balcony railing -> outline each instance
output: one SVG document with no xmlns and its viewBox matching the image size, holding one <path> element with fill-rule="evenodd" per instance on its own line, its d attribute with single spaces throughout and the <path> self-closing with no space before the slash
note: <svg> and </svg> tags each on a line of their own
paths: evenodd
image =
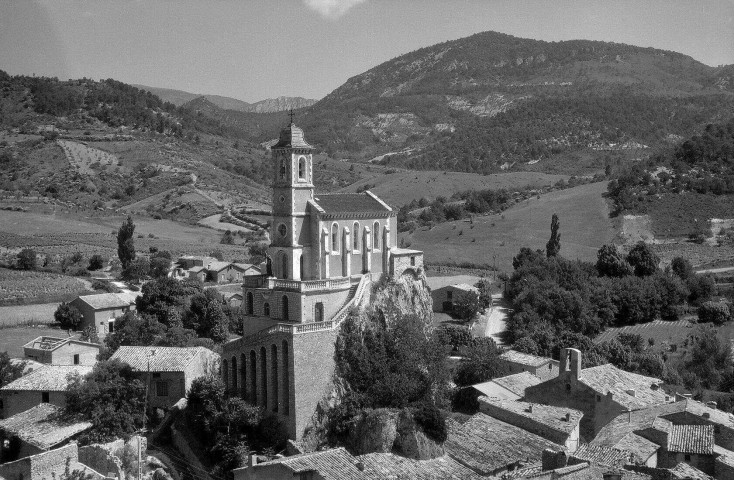
<svg viewBox="0 0 734 480">
<path fill-rule="evenodd" d="M 278 279 L 262 275 L 258 276 L 246 276 L 244 284 L 246 288 L 264 288 L 288 291 L 302 292 L 325 291 L 345 289 L 349 288 L 351 284 L 350 278 L 318 279 L 320 280 L 305 280 L 301 281 L 297 280 Z"/>
</svg>

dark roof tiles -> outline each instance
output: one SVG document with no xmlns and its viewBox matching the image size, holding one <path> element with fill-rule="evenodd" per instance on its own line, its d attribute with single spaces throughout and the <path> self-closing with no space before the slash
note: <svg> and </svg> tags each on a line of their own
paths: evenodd
<svg viewBox="0 0 734 480">
<path fill-rule="evenodd" d="M 712 455 L 714 452 L 714 425 L 673 425 L 670 429 L 668 436 L 667 449 L 671 452 Z"/>
</svg>

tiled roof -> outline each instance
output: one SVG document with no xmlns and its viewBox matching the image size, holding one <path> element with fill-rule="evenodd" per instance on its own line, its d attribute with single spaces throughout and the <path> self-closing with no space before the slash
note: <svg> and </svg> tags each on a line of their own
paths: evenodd
<svg viewBox="0 0 734 480">
<path fill-rule="evenodd" d="M 552 359 L 519 352 L 514 350 L 507 350 L 499 357 L 506 361 L 520 364 L 534 367 L 538 367 L 546 364 L 549 362 L 553 361 Z"/>
<path fill-rule="evenodd" d="M 23 365 L 23 375 L 26 375 L 35 370 L 46 365 L 31 359 L 25 358 L 21 359 L 15 358 L 11 358 L 10 363 L 15 366 L 19 365 Z"/>
<path fill-rule="evenodd" d="M 242 263 L 233 263 L 232 265 L 236 268 L 245 271 L 249 269 L 253 269 L 258 271 L 259 272 L 260 270 L 258 266 L 252 264 Z"/>
<path fill-rule="evenodd" d="M 21 439 L 26 442 L 44 450 L 48 450 L 54 446 L 92 427 L 92 422 L 73 422 L 60 418 L 60 407 L 47 403 L 43 403 L 30 409 L 4 420 L 0 420 L 0 429 Z"/>
<path fill-rule="evenodd" d="M 326 194 L 320 193 L 314 198 L 314 202 L 327 214 L 367 213 L 373 212 L 380 213 L 390 212 L 391 209 L 375 198 L 367 193 L 342 193 Z"/>
<path fill-rule="evenodd" d="M 302 129 L 292 123 L 281 130 L 278 142 L 270 148 L 272 149 L 283 148 L 304 148 L 313 149 L 313 147 L 305 141 L 304 133 Z"/>
<path fill-rule="evenodd" d="M 714 477 L 711 476 L 688 464 L 681 462 L 674 467 L 669 469 L 672 474 L 672 480 L 714 480 Z"/>
<path fill-rule="evenodd" d="M 83 376 L 91 372 L 93 368 L 92 366 L 73 365 L 45 365 L 28 374 L 0 388 L 0 390 L 7 391 L 66 391 L 68 387 L 68 376 L 72 374 L 77 374 Z"/>
<path fill-rule="evenodd" d="M 673 425 L 669 432 L 667 446 L 668 451 L 673 452 L 701 454 L 710 455 L 714 453 L 714 425 Z"/>
<path fill-rule="evenodd" d="M 650 407 L 630 412 L 621 413 L 601 429 L 592 442 L 592 443 L 602 445 L 613 446 L 628 434 L 637 431 L 652 427 L 656 419 L 660 416 L 669 415 L 685 411 L 685 401 L 670 403 Z"/>
<path fill-rule="evenodd" d="M 167 347 L 135 346 L 120 346 L 110 359 L 116 359 L 128 364 L 136 371 L 148 371 L 148 364 L 151 372 L 180 372 L 185 370 L 190 363 L 201 356 L 217 355 L 204 347 Z"/>
<path fill-rule="evenodd" d="M 638 409 L 666 402 L 666 393 L 658 386 L 663 382 L 659 379 L 641 375 L 622 370 L 610 364 L 606 364 L 581 370 L 579 380 L 601 395 L 606 395 L 608 391 L 613 393 L 615 401 L 624 406 L 631 409 Z"/>
<path fill-rule="evenodd" d="M 659 445 L 641 436 L 634 433 L 629 433 L 623 437 L 620 441 L 615 444 L 614 447 L 620 450 L 628 452 L 634 456 L 635 461 L 642 463 L 646 462 L 651 456 L 660 449 Z"/>
<path fill-rule="evenodd" d="M 91 307 L 96 310 L 127 307 L 135 303 L 135 299 L 139 294 L 139 293 L 131 295 L 122 293 L 105 293 L 103 294 L 98 294 L 79 296 L 79 299 Z"/>
<path fill-rule="evenodd" d="M 53 351 L 71 342 L 84 345 L 91 346 L 101 349 L 101 344 L 98 344 L 82 341 L 77 338 L 73 337 L 60 338 L 56 337 L 40 336 L 24 345 L 23 347 L 32 349 Z"/>
<path fill-rule="evenodd" d="M 630 453 L 611 447 L 587 444 L 583 444 L 570 456 L 574 458 L 594 464 L 604 465 L 611 467 L 621 467 L 628 463 Z"/>
<path fill-rule="evenodd" d="M 366 473 L 358 468 L 358 461 L 342 447 L 334 449 L 301 454 L 282 458 L 260 464 L 254 467 L 255 471 L 260 467 L 275 464 L 280 464 L 290 469 L 294 474 L 311 471 L 316 471 L 325 480 L 360 480 L 378 477 L 371 477 Z"/>
<path fill-rule="evenodd" d="M 205 264 L 206 269 L 210 271 L 214 271 L 217 272 L 222 270 L 230 266 L 231 262 L 218 261 L 214 261 L 207 264 Z"/>
<path fill-rule="evenodd" d="M 519 373 L 494 379 L 493 382 L 501 386 L 522 397 L 524 397 L 526 388 L 542 383 L 542 380 L 538 377 L 528 372 L 521 372 Z"/>
<path fill-rule="evenodd" d="M 364 463 L 365 471 L 371 478 L 390 480 L 406 479 L 417 480 L 478 480 L 483 478 L 471 470 L 450 457 L 446 456 L 428 460 L 416 460 L 389 453 L 372 453 L 356 457 Z"/>
<path fill-rule="evenodd" d="M 541 437 L 528 432 L 523 429 L 495 419 L 485 414 L 480 413 L 473 416 L 462 425 L 454 419 L 447 419 L 448 437 L 444 444 L 445 451 L 454 459 L 478 473 L 485 475 L 501 470 L 516 462 L 533 463 L 541 460 L 542 451 L 547 448 L 557 451 L 565 448 Z"/>
<path fill-rule="evenodd" d="M 479 397 L 480 411 L 484 411 L 482 408 L 482 404 L 490 405 L 496 408 L 524 418 L 529 419 L 564 434 L 570 434 L 579 424 L 583 416 L 583 412 L 569 408 L 551 406 L 520 401 L 496 401 L 487 397 Z M 486 413 L 492 416 L 490 409 Z M 568 420 L 565 419 L 568 414 Z"/>
<path fill-rule="evenodd" d="M 187 270 L 190 272 L 195 273 L 197 273 L 205 270 L 207 269 L 203 266 L 195 266 Z"/>
</svg>

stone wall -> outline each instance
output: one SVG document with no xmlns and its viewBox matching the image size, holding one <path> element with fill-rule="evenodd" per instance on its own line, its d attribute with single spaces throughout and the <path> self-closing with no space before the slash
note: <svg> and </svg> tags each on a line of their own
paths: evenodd
<svg viewBox="0 0 734 480">
<path fill-rule="evenodd" d="M 54 478 L 59 478 L 65 471 L 68 462 L 72 464 L 78 462 L 78 451 L 76 443 L 71 443 L 63 447 L 20 459 L 16 461 L 7 463 L 0 465 L 0 476 L 7 480 L 37 480 Z"/>
<path fill-rule="evenodd" d="M 3 402 L 2 417 L 7 418 L 27 410 L 42 403 L 42 391 L 3 391 L 0 394 Z M 66 402 L 66 392 L 49 392 L 49 403 L 61 407 L 65 406 Z"/>
<path fill-rule="evenodd" d="M 122 461 L 116 456 L 112 452 L 124 447 L 124 443 L 121 439 L 107 444 L 96 444 L 80 447 L 78 451 L 79 461 L 83 463 L 98 472 L 109 477 L 114 477 L 120 479 L 124 479 L 124 473 L 122 467 Z"/>
<path fill-rule="evenodd" d="M 720 479 L 734 479 L 734 464 L 731 460 L 721 456 L 716 458 L 714 468 L 715 478 Z"/>
</svg>

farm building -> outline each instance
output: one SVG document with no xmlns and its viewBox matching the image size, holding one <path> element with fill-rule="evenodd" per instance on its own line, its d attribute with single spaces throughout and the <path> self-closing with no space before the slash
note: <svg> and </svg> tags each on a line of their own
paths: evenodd
<svg viewBox="0 0 734 480">
<path fill-rule="evenodd" d="M 454 284 L 441 287 L 431 291 L 431 294 L 433 302 L 433 311 L 437 312 L 452 313 L 455 302 L 463 295 L 469 293 L 473 293 L 480 294 L 477 288 L 468 284 Z"/>
<path fill-rule="evenodd" d="M 219 284 L 240 283 L 244 281 L 244 277 L 248 275 L 260 275 L 260 268 L 250 264 L 220 261 L 212 257 L 203 257 L 185 256 L 178 259 L 175 266 L 171 269 L 171 277 L 179 280 L 186 279 L 194 279 L 203 282 L 211 282 Z"/>
<path fill-rule="evenodd" d="M 149 382 L 149 405 L 154 408 L 168 409 L 185 396 L 194 379 L 203 376 L 217 374 L 219 367 L 219 355 L 203 347 L 157 347 L 135 346 L 121 346 L 110 359 L 116 359 L 128 364 L 141 376 L 141 380 Z"/>
<path fill-rule="evenodd" d="M 80 311 L 83 317 L 82 321 L 78 328 L 80 331 L 90 326 L 95 326 L 98 335 L 100 339 L 104 338 L 108 333 L 114 332 L 114 320 L 128 311 L 135 311 L 135 298 L 140 294 L 139 293 L 109 293 L 79 296 L 70 303 Z"/>
<path fill-rule="evenodd" d="M 81 341 L 75 338 L 61 338 L 44 336 L 40 336 L 24 345 L 24 358 L 32 360 L 43 364 L 66 365 L 94 365 L 97 361 L 97 356 L 103 345 L 94 343 Z"/>
<path fill-rule="evenodd" d="M 550 358 L 527 354 L 513 350 L 506 350 L 499 358 L 506 366 L 511 374 L 526 372 L 530 373 L 543 380 L 557 377 L 559 373 L 559 362 Z"/>
<path fill-rule="evenodd" d="M 69 376 L 77 374 L 83 376 L 91 372 L 93 366 L 75 365 L 44 365 L 44 366 L 0 388 L 0 414 L 3 418 L 7 418 L 41 404 L 48 403 L 61 407 L 66 405 L 66 393 L 69 383 Z"/>
<path fill-rule="evenodd" d="M 1 478 L 24 480 L 47 478 L 53 477 L 35 476 L 31 473 L 42 473 L 33 468 L 33 463 L 39 466 L 48 465 L 48 460 L 39 462 L 38 455 L 48 452 L 65 453 L 67 448 L 62 447 L 78 435 L 92 427 L 91 422 L 83 421 L 66 421 L 59 418 L 60 408 L 50 404 L 42 404 L 0 422 L 0 437 L 9 443 L 12 448 L 3 448 L 0 469 Z M 67 457 L 62 455 L 62 460 L 58 466 L 63 474 Z M 26 468 L 30 469 L 31 474 L 18 476 Z M 78 459 L 76 451 L 72 455 L 72 463 Z M 73 447 L 76 450 L 76 443 Z"/>
</svg>

